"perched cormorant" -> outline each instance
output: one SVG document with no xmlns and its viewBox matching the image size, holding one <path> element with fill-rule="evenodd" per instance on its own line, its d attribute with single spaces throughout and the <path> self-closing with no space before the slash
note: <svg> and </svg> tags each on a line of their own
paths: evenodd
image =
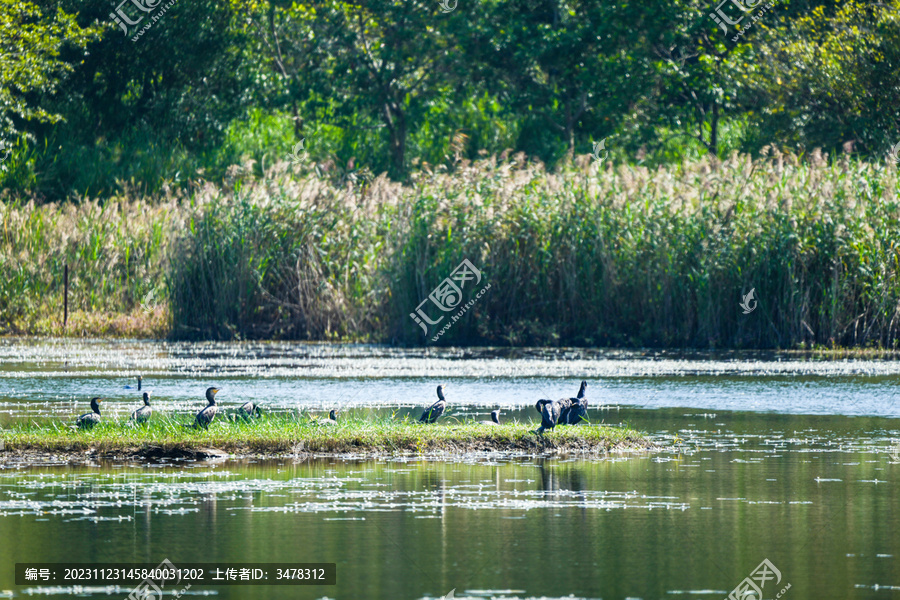
<svg viewBox="0 0 900 600">
<path fill-rule="evenodd" d="M 142 386 L 142 377 L 143 376 L 139 375 L 137 376 L 138 384 L 136 389 L 141 392 Z M 135 388 L 129 385 L 125 385 L 123 389 L 135 389 Z"/>
<path fill-rule="evenodd" d="M 238 410 L 240 415 L 244 418 L 259 417 L 261 416 L 261 411 L 259 405 L 252 402 L 253 401 L 248 401 L 241 406 Z"/>
<path fill-rule="evenodd" d="M 543 399 L 539 400 L 536 404 L 536 408 L 541 415 L 542 419 L 541 425 L 536 432 L 542 434 L 545 430 L 554 428 L 558 424 L 561 413 L 568 411 L 571 405 L 572 400 L 567 398 L 554 401 Z"/>
<path fill-rule="evenodd" d="M 563 424 L 575 425 L 587 420 L 588 401 L 585 395 L 587 385 L 587 381 L 582 381 L 578 394 L 575 398 L 570 398 L 571 404 L 570 408 L 560 415 L 558 423 Z"/>
<path fill-rule="evenodd" d="M 499 416 L 501 413 L 500 409 L 496 409 L 490 413 L 491 417 L 491 421 L 484 420 L 480 421 L 479 424 L 486 425 L 500 425 Z"/>
<path fill-rule="evenodd" d="M 320 419 L 318 422 L 323 425 L 337 425 L 337 414 L 335 409 L 331 409 L 329 414 L 329 418 L 325 419 Z"/>
<path fill-rule="evenodd" d="M 446 401 L 443 394 L 443 385 L 437 385 L 437 392 L 438 400 L 430 407 L 423 412 L 419 420 L 422 423 L 435 423 L 437 420 L 443 413 L 446 407 Z"/>
<path fill-rule="evenodd" d="M 556 423 L 556 419 L 553 414 L 552 409 L 553 401 L 548 399 L 541 399 L 536 402 L 535 408 L 541 416 L 542 422 L 538 430 L 538 433 L 542 433 L 544 429 L 552 429 Z"/>
<path fill-rule="evenodd" d="M 143 401 L 144 405 L 132 412 L 131 419 L 138 423 L 142 423 L 148 421 L 152 414 L 152 409 L 150 405 L 150 398 L 151 392 L 147 391 L 143 391 Z"/>
<path fill-rule="evenodd" d="M 101 418 L 99 404 L 103 401 L 99 396 L 91 399 L 90 404 L 92 412 L 84 414 L 77 418 L 76 423 L 77 427 L 84 429 L 89 429 L 100 422 Z"/>
<path fill-rule="evenodd" d="M 209 387 L 206 392 L 206 397 L 209 405 L 196 414 L 194 425 L 196 429 L 197 425 L 207 430 L 209 425 L 213 420 L 218 412 L 218 408 L 216 404 L 215 396 L 219 389 L 215 387 Z"/>
</svg>

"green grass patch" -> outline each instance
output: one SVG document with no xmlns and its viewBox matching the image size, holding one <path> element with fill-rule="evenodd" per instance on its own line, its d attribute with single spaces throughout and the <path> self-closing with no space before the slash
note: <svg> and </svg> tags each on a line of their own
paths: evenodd
<svg viewBox="0 0 900 600">
<path fill-rule="evenodd" d="M 188 428 L 188 418 L 155 414 L 149 423 L 137 425 L 107 419 L 90 430 L 77 430 L 67 423 L 53 422 L 42 424 L 34 422 L 0 432 L 7 456 L 18 452 L 77 453 L 92 451 L 99 454 L 128 455 L 175 455 L 183 451 L 211 448 L 237 454 L 378 453 L 474 452 L 481 451 L 538 452 L 602 452 L 614 449 L 648 448 L 652 445 L 640 432 L 626 427 L 592 426 L 561 426 L 541 436 L 534 433 L 537 422 L 511 423 L 495 426 L 446 418 L 434 425 L 426 425 L 407 419 L 341 419 L 337 425 L 326 426 L 304 415 L 272 414 L 250 420 L 219 418 L 206 430 Z"/>
</svg>

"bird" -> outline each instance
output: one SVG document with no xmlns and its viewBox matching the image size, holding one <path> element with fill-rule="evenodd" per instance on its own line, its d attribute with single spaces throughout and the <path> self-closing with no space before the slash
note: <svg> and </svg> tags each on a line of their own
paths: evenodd
<svg viewBox="0 0 900 600">
<path fill-rule="evenodd" d="M 542 433 L 544 429 L 551 429 L 555 427 L 556 421 L 553 415 L 552 408 L 553 401 L 548 399 L 541 399 L 536 402 L 535 408 L 541 416 L 542 420 L 541 425 L 537 431 L 538 433 Z"/>
<path fill-rule="evenodd" d="M 329 418 L 317 420 L 319 424 L 326 425 L 337 425 L 337 414 L 335 409 L 331 409 L 329 414 Z"/>
<path fill-rule="evenodd" d="M 587 381 L 582 381 L 578 394 L 575 398 L 570 398 L 571 403 L 570 407 L 561 414 L 558 423 L 561 424 L 575 425 L 587 420 L 588 401 L 585 395 L 587 385 Z"/>
<path fill-rule="evenodd" d="M 418 422 L 434 424 L 443 413 L 446 407 L 446 401 L 443 392 L 444 385 L 437 385 L 437 391 L 438 401 L 424 411 L 421 416 Z"/>
<path fill-rule="evenodd" d="M 571 407 L 571 399 L 565 398 L 559 400 L 553 401 L 545 399 L 538 400 L 536 407 L 542 418 L 541 426 L 538 428 L 537 433 L 542 435 L 545 430 L 554 428 L 558 423 L 561 414 L 566 411 Z"/>
<path fill-rule="evenodd" d="M 151 392 L 145 391 L 143 394 L 143 405 L 134 411 L 131 416 L 131 420 L 140 423 L 147 422 L 152 414 L 152 409 L 150 405 L 150 398 Z"/>
<path fill-rule="evenodd" d="M 137 379 L 138 383 L 137 387 L 137 391 L 141 391 L 142 387 L 142 376 L 138 374 Z M 134 387 L 130 385 L 126 385 L 123 389 L 135 389 Z"/>
<path fill-rule="evenodd" d="M 491 417 L 491 421 L 485 420 L 480 421 L 479 424 L 484 425 L 500 425 L 499 416 L 501 412 L 498 408 L 490 413 Z"/>
<path fill-rule="evenodd" d="M 238 410 L 239 413 L 243 418 L 248 419 L 255 416 L 260 417 L 262 413 L 258 404 L 254 404 L 252 401 L 248 401 L 241 406 Z"/>
<path fill-rule="evenodd" d="M 77 418 L 76 423 L 77 427 L 83 429 L 90 429 L 101 421 L 100 407 L 99 406 L 103 399 L 99 397 L 95 397 L 91 399 L 90 404 L 92 412 L 84 414 Z"/>
<path fill-rule="evenodd" d="M 218 412 L 218 408 L 216 404 L 215 396 L 219 390 L 217 387 L 209 387 L 206 392 L 206 397 L 208 404 L 205 408 L 198 412 L 195 418 L 194 427 L 203 427 L 204 429 L 208 429 L 209 425 L 213 420 Z"/>
</svg>

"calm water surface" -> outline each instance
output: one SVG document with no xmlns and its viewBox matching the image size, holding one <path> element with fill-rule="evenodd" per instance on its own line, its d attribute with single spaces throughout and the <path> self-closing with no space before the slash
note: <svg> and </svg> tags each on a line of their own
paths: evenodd
<svg viewBox="0 0 900 600">
<path fill-rule="evenodd" d="M 508 418 L 532 418 L 528 408 L 539 397 L 573 395 L 581 378 L 588 379 L 593 420 L 628 424 L 650 432 L 666 450 L 651 454 L 622 454 L 595 460 L 480 455 L 452 461 L 405 458 L 382 460 L 253 461 L 8 465 L 0 471 L 0 597 L 126 597 L 131 589 L 15 586 L 13 572 L 15 562 L 307 562 L 337 562 L 336 587 L 193 586 L 188 595 L 257 599 L 437 599 L 455 588 L 457 598 L 723 599 L 766 558 L 782 573 L 780 583 L 767 582 L 763 597 L 772 598 L 789 583 L 783 598 L 900 598 L 900 425 L 896 392 L 900 363 L 892 361 L 809 361 L 771 355 L 693 356 L 538 350 L 512 352 L 399 350 L 364 346 L 30 342 L 0 342 L 0 425 L 11 428 L 23 420 L 71 419 L 92 395 L 106 395 L 115 414 L 123 415 L 135 405 L 136 391 L 121 389 L 140 372 L 161 410 L 192 411 L 207 385 L 221 384 L 223 405 L 257 398 L 276 410 L 346 406 L 355 412 L 412 411 L 431 400 L 435 383 L 445 382 L 457 418 L 483 417 L 490 407 L 502 406 Z"/>
</svg>

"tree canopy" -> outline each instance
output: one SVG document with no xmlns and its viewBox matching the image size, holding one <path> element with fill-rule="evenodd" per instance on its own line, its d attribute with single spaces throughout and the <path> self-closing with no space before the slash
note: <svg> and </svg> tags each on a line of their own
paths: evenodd
<svg viewBox="0 0 900 600">
<path fill-rule="evenodd" d="M 222 178 L 235 162 L 264 166 L 283 159 L 302 139 L 314 165 L 343 177 L 383 173 L 402 180 L 415 168 L 446 166 L 481 155 L 520 151 L 550 164 L 591 150 L 593 142 L 610 137 L 606 147 L 618 161 L 658 163 L 709 153 L 759 152 L 769 144 L 796 151 L 850 152 L 880 158 L 900 140 L 900 0 L 871 4 L 850 0 L 727 4 L 686 0 L 631 2 L 600 0 L 376 0 L 372 1 L 200 0 L 175 3 L 157 15 L 161 3 L 132 0 L 154 24 L 137 36 L 110 19 L 110 7 L 63 0 L 35 4 L 18 0 L 0 0 L 0 131 L 9 139 L 26 137 L 0 171 L 0 184 L 8 190 L 51 197 L 107 193 L 128 185 L 152 191 L 201 177 Z"/>
</svg>

